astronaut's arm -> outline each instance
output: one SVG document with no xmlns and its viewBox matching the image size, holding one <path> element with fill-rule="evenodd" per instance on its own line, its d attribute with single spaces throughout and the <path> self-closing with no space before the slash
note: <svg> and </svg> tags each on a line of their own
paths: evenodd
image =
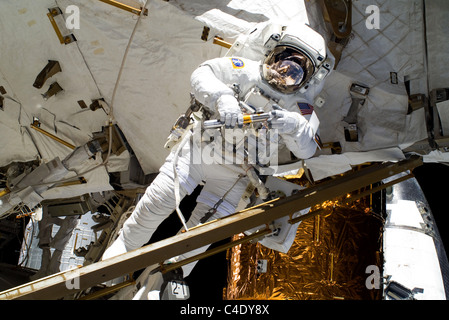
<svg viewBox="0 0 449 320">
<path fill-rule="evenodd" d="M 227 72 L 214 67 L 213 62 L 207 64 L 203 64 L 192 73 L 191 80 L 191 89 L 193 94 L 197 100 L 208 108 L 213 113 L 219 112 L 220 116 L 220 120 L 228 126 L 234 127 L 241 114 L 241 112 L 238 101 L 235 97 L 235 92 L 220 79 L 218 75 L 222 72 Z"/>
<path fill-rule="evenodd" d="M 272 112 L 273 117 L 272 124 L 272 128 L 279 131 L 278 132 L 283 139 L 288 149 L 299 159 L 306 159 L 310 158 L 315 154 L 317 145 L 315 141 L 315 133 L 307 120 L 303 116 L 296 112 L 291 112 L 284 110 L 276 110 Z"/>
<path fill-rule="evenodd" d="M 223 95 L 227 95 L 234 96 L 234 91 L 221 81 L 216 75 L 209 64 L 203 64 L 194 71 L 191 76 L 191 86 L 192 92 L 197 100 L 201 103 L 207 107 L 212 111 L 216 111 L 217 100 Z"/>
</svg>

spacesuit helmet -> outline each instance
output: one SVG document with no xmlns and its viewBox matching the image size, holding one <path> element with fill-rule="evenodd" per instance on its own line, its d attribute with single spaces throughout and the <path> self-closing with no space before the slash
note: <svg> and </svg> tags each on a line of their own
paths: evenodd
<svg viewBox="0 0 449 320">
<path fill-rule="evenodd" d="M 312 82 L 312 78 L 323 71 L 321 67 L 325 61 L 327 56 L 325 41 L 321 35 L 306 25 L 292 25 L 281 29 L 276 33 L 275 28 L 273 33 L 265 44 L 267 51 L 265 58 L 262 62 L 262 77 L 269 85 L 279 92 L 288 94 L 293 93 L 304 87 L 307 87 L 307 84 Z"/>
<path fill-rule="evenodd" d="M 282 93 L 294 93 L 306 83 L 314 73 L 314 68 L 313 64 L 306 54 L 292 46 L 286 45 L 279 45 L 273 50 L 264 61 L 263 66 L 263 77 L 273 88 Z"/>
</svg>

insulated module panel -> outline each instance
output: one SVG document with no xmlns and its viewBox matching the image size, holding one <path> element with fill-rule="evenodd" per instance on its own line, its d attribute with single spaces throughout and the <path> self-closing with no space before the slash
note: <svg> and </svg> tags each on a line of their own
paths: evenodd
<svg viewBox="0 0 449 320">
<path fill-rule="evenodd" d="M 272 300 L 332 300 L 336 299 L 363 300 L 382 300 L 382 289 L 367 289 L 367 283 L 371 286 L 371 278 L 373 267 L 378 268 L 380 277 L 382 273 L 381 237 L 383 225 L 383 218 L 369 208 L 369 198 L 356 201 L 353 206 L 344 205 L 341 201 L 327 202 L 312 209 L 324 208 L 325 212 L 318 216 L 302 221 L 297 230 L 295 241 L 286 255 L 264 247 L 258 243 L 248 243 L 234 247 L 228 254 L 229 265 L 228 284 L 224 294 L 224 299 L 231 300 L 241 299 Z M 235 235 L 236 239 L 243 235 Z"/>
</svg>

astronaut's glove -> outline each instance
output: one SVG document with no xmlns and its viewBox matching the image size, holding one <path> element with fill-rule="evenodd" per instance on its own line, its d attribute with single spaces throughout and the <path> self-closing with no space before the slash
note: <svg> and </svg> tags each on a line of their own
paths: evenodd
<svg viewBox="0 0 449 320">
<path fill-rule="evenodd" d="M 290 112 L 283 109 L 281 110 L 273 110 L 271 113 L 273 117 L 271 120 L 271 127 L 277 130 L 279 134 L 290 134 L 294 133 L 298 130 L 300 123 L 300 114 L 294 112 Z"/>
<path fill-rule="evenodd" d="M 236 98 L 230 95 L 222 95 L 217 101 L 217 109 L 220 115 L 220 121 L 225 124 L 225 128 L 234 128 L 237 123 L 240 128 L 243 124 L 243 115 L 240 108 L 239 104 Z"/>
</svg>

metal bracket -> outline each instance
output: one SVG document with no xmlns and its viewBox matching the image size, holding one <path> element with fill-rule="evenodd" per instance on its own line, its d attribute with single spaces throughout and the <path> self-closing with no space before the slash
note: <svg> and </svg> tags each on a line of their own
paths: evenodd
<svg viewBox="0 0 449 320">
<path fill-rule="evenodd" d="M 320 0 L 319 3 L 321 7 L 322 13 L 325 21 L 329 23 L 332 30 L 331 39 L 328 44 L 329 49 L 335 57 L 335 63 L 334 68 L 336 68 L 341 59 L 343 49 L 345 48 L 352 34 L 352 0 L 343 0 L 339 1 L 327 0 Z"/>
<path fill-rule="evenodd" d="M 407 288 L 401 284 L 395 281 L 389 281 L 389 279 L 387 280 L 388 284 L 385 290 L 385 292 L 386 296 L 393 300 L 415 300 L 414 296 L 418 293 L 423 293 L 425 289 L 419 288 L 414 288 L 411 290 Z"/>
<path fill-rule="evenodd" d="M 411 114 L 414 111 L 425 107 L 426 103 L 427 105 L 428 103 L 427 97 L 423 94 L 414 94 L 409 97 L 409 105 L 407 114 Z"/>
<path fill-rule="evenodd" d="M 41 128 L 40 127 L 40 123 L 38 119 L 36 118 L 32 119 L 34 120 L 32 124 L 29 126 L 33 129 L 43 134 L 60 143 L 68 147 L 73 150 L 76 148 L 75 146 L 69 143 L 50 133 Z"/>
<path fill-rule="evenodd" d="M 438 103 L 449 100 L 449 88 L 439 88 L 431 91 L 430 94 L 429 120 L 430 124 L 430 140 L 434 147 L 446 152 L 449 150 L 449 136 L 443 132 L 441 121 L 437 106 Z"/>
<path fill-rule="evenodd" d="M 232 46 L 232 44 L 223 40 L 223 39 L 217 36 L 215 36 L 213 42 L 213 44 L 216 44 L 228 49 L 230 49 Z"/>
<path fill-rule="evenodd" d="M 93 111 L 94 111 L 101 108 L 107 114 L 109 114 L 110 111 L 110 107 L 108 106 L 103 98 L 99 98 L 99 99 L 92 100 L 92 102 L 89 106 L 89 108 Z"/>
<path fill-rule="evenodd" d="M 36 78 L 33 85 L 36 88 L 40 89 L 44 85 L 45 81 L 57 73 L 62 71 L 59 62 L 54 60 L 48 60 L 48 61 L 47 65 L 43 68 Z"/>
<path fill-rule="evenodd" d="M 125 4 L 118 1 L 110 0 L 98 0 L 100 1 L 110 5 L 114 6 L 118 8 L 132 13 L 137 15 L 141 15 L 142 11 L 142 8 L 136 8 Z M 145 9 L 143 13 L 144 16 L 148 16 L 148 9 Z"/>
<path fill-rule="evenodd" d="M 69 32 L 65 26 L 65 21 L 63 18 L 61 9 L 58 7 L 54 7 L 52 8 L 48 8 L 49 12 L 47 15 L 56 33 L 61 44 L 68 44 L 72 42 L 76 41 L 76 39 L 74 35 Z"/>
<path fill-rule="evenodd" d="M 47 100 L 54 95 L 55 95 L 60 92 L 64 90 L 63 89 L 57 82 L 55 82 L 51 84 L 48 90 L 48 91 L 43 94 L 42 95 L 45 101 L 46 100 Z"/>
<path fill-rule="evenodd" d="M 323 13 L 325 20 L 331 24 L 332 30 L 336 37 L 341 38 L 347 38 L 352 31 L 352 0 L 343 0 L 339 1 L 327 0 L 321 0 L 320 3 Z"/>
<path fill-rule="evenodd" d="M 358 110 L 359 106 L 363 106 L 365 102 L 366 97 L 369 93 L 369 88 L 355 83 L 351 85 L 350 92 L 352 99 L 352 103 L 349 110 L 348 114 L 344 117 L 343 121 L 349 125 L 345 129 L 345 137 L 346 141 L 350 142 L 354 142 L 358 141 L 358 130 L 357 126 Z"/>
<path fill-rule="evenodd" d="M 0 108 L 3 112 L 3 108 L 4 104 L 3 105 L 4 97 L 1 95 L 5 95 L 7 93 L 3 86 L 0 86 Z"/>
<path fill-rule="evenodd" d="M 332 154 L 341 154 L 342 152 L 342 148 L 340 143 L 338 142 L 326 142 L 328 143 L 323 143 L 322 147 L 320 148 L 324 149 L 328 148 L 330 149 Z"/>
<path fill-rule="evenodd" d="M 201 40 L 206 41 L 208 40 L 209 32 L 210 32 L 210 28 L 206 26 L 204 26 L 203 31 L 201 36 Z"/>
</svg>

